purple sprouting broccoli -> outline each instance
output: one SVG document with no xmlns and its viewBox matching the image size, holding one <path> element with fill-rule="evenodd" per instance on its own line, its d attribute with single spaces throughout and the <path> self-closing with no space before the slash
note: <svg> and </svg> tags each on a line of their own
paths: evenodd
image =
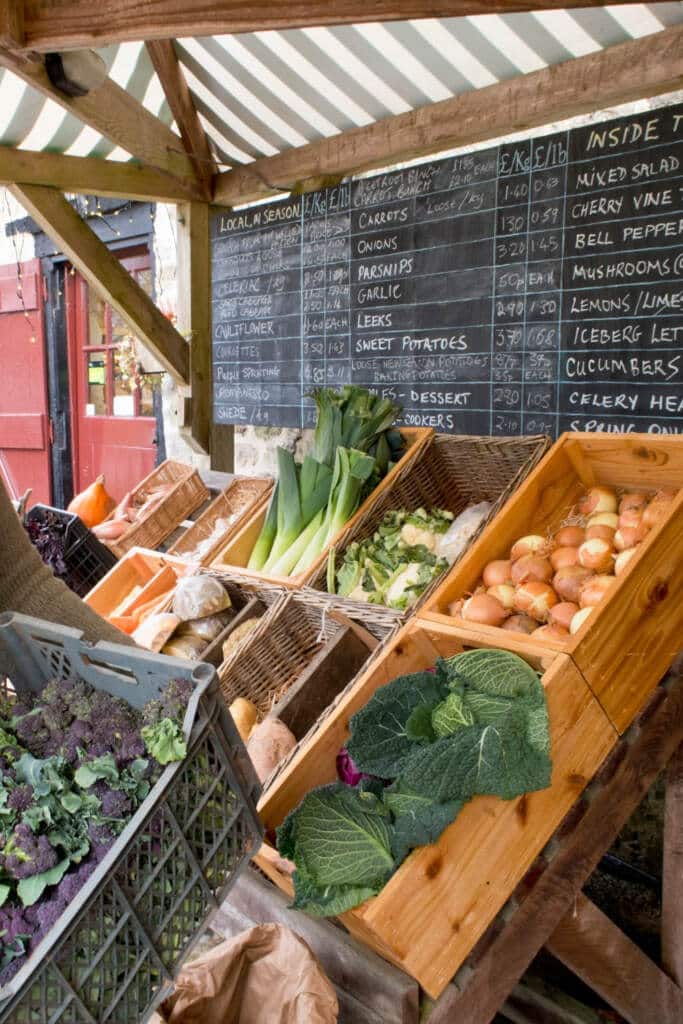
<svg viewBox="0 0 683 1024">
<path fill-rule="evenodd" d="M 96 861 L 100 861 L 108 851 L 115 841 L 116 837 L 108 825 L 91 822 L 88 827 L 88 837 L 91 843 L 91 852 Z"/>
<path fill-rule="evenodd" d="M 90 791 L 94 793 L 100 799 L 101 805 L 101 813 L 104 818 L 117 819 L 124 819 L 130 816 L 133 810 L 133 806 L 128 796 L 122 790 L 112 789 L 105 781 L 101 780 L 96 782 Z"/>
<path fill-rule="evenodd" d="M 21 880 L 45 872 L 56 865 L 58 858 L 55 850 L 44 835 L 36 836 L 27 824 L 19 823 L 15 828 L 4 849 L 5 861 L 5 869 L 10 876 L 16 880 Z"/>
<path fill-rule="evenodd" d="M 194 689 L 194 685 L 190 679 L 171 679 L 158 698 L 147 702 L 143 710 L 144 726 L 155 726 L 165 718 L 171 718 L 179 725 L 183 724 L 187 706 Z"/>
<path fill-rule="evenodd" d="M 16 720 L 15 731 L 18 739 L 27 750 L 36 757 L 41 758 L 45 756 L 46 747 L 50 739 L 50 731 L 45 727 L 41 710 L 35 710 Z"/>
<path fill-rule="evenodd" d="M 28 941 L 35 930 L 20 907 L 7 904 L 0 908 L 0 955 L 0 959 L 5 965 L 0 972 L 0 985 L 5 985 L 17 972 L 26 960 Z"/>
<path fill-rule="evenodd" d="M 14 942 L 18 937 L 30 935 L 33 929 L 27 918 L 24 908 L 11 904 L 7 904 L 0 908 L 0 933 L 2 943 L 8 944 Z"/>
<path fill-rule="evenodd" d="M 13 789 L 9 794 L 7 801 L 7 806 L 18 813 L 22 813 L 30 807 L 33 801 L 34 794 L 32 786 L 28 784 L 22 784 Z"/>
<path fill-rule="evenodd" d="M 41 711 L 43 722 L 45 726 L 53 736 L 61 738 L 73 719 L 73 715 L 67 705 L 61 699 L 54 699 L 49 702 L 43 700 L 41 703 Z"/>
<path fill-rule="evenodd" d="M 76 720 L 71 723 L 64 736 L 56 753 L 61 756 L 72 766 L 77 766 L 80 762 L 80 751 L 86 751 L 92 739 L 92 729 L 88 722 Z"/>
</svg>

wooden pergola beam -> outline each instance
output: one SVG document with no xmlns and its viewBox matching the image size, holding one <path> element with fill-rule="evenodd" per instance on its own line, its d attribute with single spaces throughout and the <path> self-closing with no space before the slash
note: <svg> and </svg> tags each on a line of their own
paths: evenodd
<svg viewBox="0 0 683 1024">
<path fill-rule="evenodd" d="M 602 6 L 610 0 L 371 0 L 339 0 L 334 5 L 324 0 L 296 0 L 289 4 L 276 4 L 263 0 L 245 4 L 239 0 L 196 0 L 191 5 L 184 0 L 157 0 L 153 3 L 140 3 L 136 0 L 108 0 L 101 4 L 94 4 L 89 0 L 26 0 L 24 26 L 27 47 L 44 52 L 82 47 L 97 47 L 116 42 L 214 35 L 276 29 L 422 18 L 437 18 L 527 11 Z"/>
<path fill-rule="evenodd" d="M 453 148 L 469 145 L 636 99 L 671 91 L 683 87 L 683 26 L 676 26 L 640 39 L 619 44 L 595 54 L 591 54 L 402 114 L 311 144 L 289 150 L 218 175 L 215 182 L 214 203 L 228 205 L 246 203 L 295 188 L 317 187 L 324 176 L 345 176 Z"/>
<path fill-rule="evenodd" d="M 19 150 L 9 147 L 0 147 L 0 185 L 24 184 L 44 185 L 65 192 L 86 194 L 146 201 L 173 203 L 200 198 L 200 186 L 182 182 L 169 175 L 133 162 L 120 162 L 94 158 L 71 157 L 54 153 Z"/>
<path fill-rule="evenodd" d="M 150 41 L 146 44 L 149 55 L 179 129 L 185 151 L 193 164 L 195 175 L 206 199 L 210 199 L 212 194 L 213 176 L 216 171 L 216 167 L 206 134 L 198 116 L 191 94 L 171 40 L 164 39 Z"/>
<path fill-rule="evenodd" d="M 96 235 L 61 194 L 54 189 L 33 185 L 13 185 L 10 191 L 36 222 L 54 241 L 95 290 L 119 313 L 140 340 L 174 378 L 181 384 L 187 384 L 189 379 L 189 346 L 185 340 L 156 306 L 142 288 L 121 264 L 118 259 Z"/>
<path fill-rule="evenodd" d="M 147 165 L 174 176 L 187 184 L 195 181 L 194 166 L 184 150 L 181 139 L 133 97 L 108 77 L 102 85 L 83 96 L 71 97 L 60 92 L 50 82 L 42 59 L 28 59 L 10 49 L 0 48 L 0 65 L 12 71 L 34 88 L 60 105 L 76 117 Z"/>
<path fill-rule="evenodd" d="M 189 422 L 185 424 L 188 440 L 201 451 L 209 452 L 212 412 L 211 280 L 210 271 L 209 208 L 207 203 L 195 202 L 179 205 L 177 239 L 178 321 L 190 338 L 190 407 Z"/>
</svg>

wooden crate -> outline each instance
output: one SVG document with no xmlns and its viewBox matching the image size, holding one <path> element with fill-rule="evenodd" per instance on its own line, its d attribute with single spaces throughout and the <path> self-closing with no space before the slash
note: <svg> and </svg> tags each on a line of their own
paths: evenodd
<svg viewBox="0 0 683 1024">
<path fill-rule="evenodd" d="M 548 702 L 553 766 L 552 783 L 548 789 L 507 801 L 492 797 L 478 797 L 468 803 L 436 844 L 417 849 L 407 858 L 379 895 L 340 918 L 353 935 L 418 980 L 431 997 L 439 996 L 616 743 L 618 735 L 569 656 L 528 641 L 518 643 L 518 653 L 542 674 Z M 486 638 L 476 640 L 454 626 L 410 621 L 352 684 L 312 737 L 296 753 L 260 801 L 259 812 L 267 830 L 275 829 L 310 789 L 336 779 L 335 756 L 348 739 L 348 721 L 379 688 L 400 675 L 429 668 L 439 656 L 448 657 L 467 649 L 497 645 Z M 291 879 L 279 866 L 268 843 L 255 858 L 259 867 L 286 892 L 291 892 Z"/>
<path fill-rule="evenodd" d="M 247 569 L 247 564 L 255 543 L 259 535 L 267 513 L 267 505 L 262 505 L 252 516 L 239 532 L 232 537 L 220 550 L 211 564 L 216 569 L 229 567 L 258 579 L 266 580 L 291 589 L 300 589 L 326 563 L 328 551 L 337 538 L 328 546 L 306 571 L 295 576 L 281 577 Z M 399 477 L 410 472 L 411 468 L 433 436 L 432 428 L 402 428 L 401 433 L 406 443 L 406 451 L 398 462 L 362 504 L 350 521 L 337 536 L 341 535 L 364 516 L 389 486 Z"/>
<path fill-rule="evenodd" d="M 636 434 L 570 433 L 562 435 L 535 470 L 527 477 L 460 562 L 456 564 L 419 613 L 425 620 L 468 627 L 463 620 L 446 615 L 449 603 L 472 590 L 489 560 L 506 557 L 512 543 L 526 534 L 551 532 L 558 528 L 580 495 L 594 484 L 641 490 L 680 489 L 668 519 L 650 532 L 604 599 L 595 609 L 579 631 L 565 643 L 542 641 L 548 648 L 569 654 L 620 733 L 626 730 L 679 650 L 683 616 L 683 437 Z M 499 644 L 511 644 L 509 632 L 492 627 L 477 627 L 480 634 Z"/>
<path fill-rule="evenodd" d="M 155 548 L 173 533 L 182 521 L 209 499 L 210 493 L 202 481 L 197 470 L 192 467 L 173 460 L 165 460 L 137 485 L 131 495 L 131 503 L 139 496 L 162 484 L 173 484 L 172 488 L 162 502 L 150 511 L 140 520 L 131 524 L 124 534 L 115 541 L 107 541 L 108 545 L 120 559 L 132 547 Z"/>
<path fill-rule="evenodd" d="M 410 472 L 397 477 L 381 494 L 366 514 L 346 530 L 336 543 L 336 560 L 339 567 L 350 544 L 371 537 L 387 512 L 400 509 L 415 510 L 421 507 L 446 509 L 457 516 L 471 505 L 486 501 L 492 503 L 491 511 L 475 536 L 479 534 L 518 485 L 544 455 L 551 443 L 544 435 L 513 438 L 438 434 L 433 437 L 413 463 Z M 309 580 L 307 587 L 327 592 L 327 566 L 324 562 Z M 426 600 L 437 584 L 436 580 L 406 613 L 399 613 L 401 618 L 414 613 Z M 366 604 L 339 599 L 360 614 Z"/>
<path fill-rule="evenodd" d="M 263 477 L 235 477 L 225 489 L 201 514 L 195 521 L 169 549 L 169 553 L 197 564 L 208 565 L 230 537 L 235 535 L 240 529 L 247 517 L 268 500 L 273 486 L 273 478 Z M 223 533 L 219 535 L 201 557 L 194 556 L 197 545 L 211 537 L 216 521 L 221 518 L 227 519 L 229 524 Z"/>
<path fill-rule="evenodd" d="M 107 618 L 119 607 L 125 613 L 147 600 L 158 594 L 161 599 L 168 584 L 188 571 L 188 565 L 178 558 L 142 548 L 132 548 L 88 594 L 84 599 L 87 604 L 102 617 Z M 142 587 L 141 591 L 134 595 L 135 587 Z M 127 595 L 131 599 L 126 602 Z"/>
</svg>

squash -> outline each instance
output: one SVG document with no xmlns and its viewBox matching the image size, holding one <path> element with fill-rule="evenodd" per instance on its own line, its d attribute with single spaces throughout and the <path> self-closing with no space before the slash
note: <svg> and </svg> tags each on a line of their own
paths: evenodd
<svg viewBox="0 0 683 1024">
<path fill-rule="evenodd" d="M 100 475 L 91 485 L 74 497 L 68 506 L 67 511 L 78 515 L 86 527 L 91 528 L 103 522 L 116 506 L 116 502 L 106 491 L 104 483 L 104 476 Z"/>
</svg>

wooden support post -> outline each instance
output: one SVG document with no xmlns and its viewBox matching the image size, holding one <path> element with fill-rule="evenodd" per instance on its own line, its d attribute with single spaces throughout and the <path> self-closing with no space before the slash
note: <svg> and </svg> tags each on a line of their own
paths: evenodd
<svg viewBox="0 0 683 1024">
<path fill-rule="evenodd" d="M 94 233 L 62 195 L 56 190 L 34 185 L 13 185 L 10 191 L 36 222 L 53 240 L 92 286 L 119 312 L 132 331 L 175 379 L 181 383 L 187 383 L 189 379 L 189 351 L 187 343 L 122 265 L 118 259 Z"/>
<path fill-rule="evenodd" d="M 563 917 L 571 911 L 583 885 L 647 791 L 683 741 L 683 677 L 672 677 L 653 697 L 660 704 L 642 724 L 634 726 L 621 742 L 622 760 L 611 779 L 598 784 L 581 820 L 560 841 L 559 848 L 523 902 L 511 908 L 503 928 L 457 984 L 451 985 L 441 997 L 430 1019 L 430 1024 L 454 1024 L 457 1020 L 471 1024 L 488 1024 L 538 952 L 549 940 Z"/>
<path fill-rule="evenodd" d="M 573 906 L 561 921 L 546 944 L 546 948 L 632 1024 L 679 1024 L 683 1019 L 683 991 L 618 928 L 608 917 L 585 896 L 579 893 Z M 680 906 L 676 910 L 680 914 Z"/>
<path fill-rule="evenodd" d="M 21 47 L 24 43 L 24 0 L 0 0 L 0 46 L 9 47 Z"/>
<path fill-rule="evenodd" d="M 665 804 L 661 936 L 661 954 L 664 968 L 677 985 L 683 988 L 683 743 L 672 758 L 668 767 Z"/>
<path fill-rule="evenodd" d="M 177 266 L 179 323 L 190 339 L 190 391 L 189 408 L 182 431 L 186 439 L 198 451 L 211 452 L 212 389 L 211 303 L 209 220 L 209 208 L 207 203 L 192 202 L 178 206 L 178 261 Z"/>
</svg>

